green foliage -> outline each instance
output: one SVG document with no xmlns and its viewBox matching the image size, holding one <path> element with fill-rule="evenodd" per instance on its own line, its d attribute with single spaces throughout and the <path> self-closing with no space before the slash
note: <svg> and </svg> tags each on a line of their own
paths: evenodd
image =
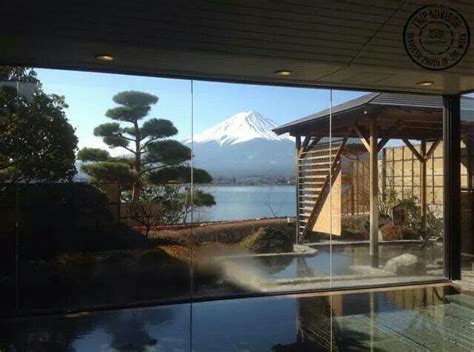
<svg viewBox="0 0 474 352">
<path fill-rule="evenodd" d="M 409 226 L 403 225 L 395 225 L 392 223 L 387 223 L 380 228 L 382 233 L 383 239 L 387 241 L 402 240 L 415 239 L 419 239 L 421 232 L 420 234 L 421 228 L 417 231 Z"/>
<path fill-rule="evenodd" d="M 119 93 L 114 96 L 113 101 L 118 104 L 131 108 L 146 106 L 155 105 L 158 101 L 158 97 L 151 94 L 145 93 L 138 91 L 124 91 Z"/>
<path fill-rule="evenodd" d="M 201 190 L 196 190 L 192 198 L 189 185 L 192 178 L 195 183 L 210 183 L 212 178 L 205 170 L 195 169 L 191 175 L 191 168 L 185 163 L 191 159 L 191 150 L 177 141 L 163 138 L 167 138 L 176 135 L 178 131 L 171 121 L 154 118 L 147 120 L 140 126 L 138 121 L 147 116 L 151 108 L 159 99 L 155 96 L 147 93 L 135 91 L 125 91 L 114 96 L 113 101 L 121 106 L 107 110 L 106 116 L 114 120 L 132 124 L 124 127 L 118 122 L 101 124 L 94 129 L 94 134 L 101 137 L 106 144 L 115 148 L 120 147 L 132 154 L 132 158 L 112 158 L 107 154 L 101 153 L 96 150 L 86 149 L 79 153 L 81 160 L 95 161 L 95 163 L 83 165 L 83 171 L 90 175 L 95 182 L 116 182 L 122 185 L 126 190 L 123 196 L 129 206 L 131 217 L 137 222 L 145 226 L 147 235 L 151 227 L 160 224 L 173 224 L 186 222 L 189 212 L 198 207 L 205 207 L 214 205 L 215 201 L 213 196 Z M 128 189 L 132 185 L 131 195 Z"/>
<path fill-rule="evenodd" d="M 135 123 L 144 117 L 149 113 L 151 106 L 158 102 L 158 97 L 147 93 L 135 91 L 126 91 L 116 94 L 113 99 L 113 101 L 121 106 L 110 109 L 106 112 L 106 116 L 115 120 Z"/>
<path fill-rule="evenodd" d="M 350 216 L 346 216 L 342 217 L 342 221 L 341 225 L 342 229 L 342 235 L 347 239 L 368 239 L 369 235 L 369 230 L 370 226 L 369 215 L 352 215 Z"/>
<path fill-rule="evenodd" d="M 179 132 L 170 120 L 152 118 L 143 124 L 140 130 L 142 138 L 147 137 L 165 138 L 170 137 L 175 135 Z"/>
<path fill-rule="evenodd" d="M 3 215 L 7 218 L 2 219 L 2 230 L 6 235 L 10 229 L 9 222 L 8 215 L 15 210 L 20 221 L 17 228 L 18 233 L 22 240 L 19 244 L 22 260 L 44 257 L 63 251 L 72 250 L 93 249 L 104 245 L 104 239 L 97 238 L 102 232 L 115 226 L 107 195 L 102 191 L 93 185 L 73 182 L 63 183 L 35 183 L 25 184 L 11 184 L 6 186 L 0 194 L 0 203 L 4 209 Z M 9 236 L 4 236 L 0 241 L 0 258 L 5 258 L 14 254 L 8 244 Z M 117 232 L 113 231 L 108 239 L 113 240 L 117 238 Z M 117 245 L 115 243 L 106 245 Z M 12 235 L 16 232 L 12 231 Z"/>
<path fill-rule="evenodd" d="M 162 186 L 150 185 L 145 185 L 142 189 L 139 200 L 133 200 L 129 194 L 128 202 L 133 219 L 145 227 L 147 236 L 151 227 L 163 224 L 171 225 L 187 222 L 190 212 L 203 207 L 210 207 L 216 204 L 213 195 L 201 189 L 194 189 L 192 196 L 190 186 L 176 185 L 166 185 Z"/>
<path fill-rule="evenodd" d="M 18 95 L 14 84 L 11 86 L 5 85 L 0 92 L 0 151 L 0 181 L 4 182 L 53 181 L 71 180 L 76 172 L 75 163 L 75 153 L 78 141 L 73 127 L 69 124 L 65 111 L 68 107 L 63 97 L 55 94 L 47 94 L 43 91 L 34 71 L 26 68 L 13 68 L 3 67 L 0 73 L 0 79 L 20 82 Z"/>
<path fill-rule="evenodd" d="M 93 132 L 95 136 L 105 137 L 108 136 L 114 136 L 115 134 L 120 132 L 120 124 L 118 123 L 105 123 L 96 127 Z"/>
<path fill-rule="evenodd" d="M 123 138 L 119 136 L 104 136 L 103 138 L 103 142 L 113 148 L 120 147 L 125 148 L 128 146 L 129 142 L 128 140 Z"/>
<path fill-rule="evenodd" d="M 110 158 L 110 154 L 106 151 L 102 149 L 96 148 L 88 148 L 86 147 L 79 151 L 77 155 L 77 159 L 81 161 L 96 161 L 94 162 L 103 161 L 108 161 Z"/>
<path fill-rule="evenodd" d="M 137 107 L 131 108 L 122 106 L 107 110 L 105 115 L 110 118 L 115 120 L 134 123 L 141 119 L 147 115 L 151 108 L 149 106 Z"/>
<path fill-rule="evenodd" d="M 291 235 L 287 231 L 283 231 L 276 229 L 268 227 L 260 227 L 256 232 L 249 236 L 244 239 L 240 242 L 240 246 L 244 249 L 257 253 L 276 253 L 293 252 L 293 239 Z"/>
<path fill-rule="evenodd" d="M 422 219 L 421 208 L 418 203 L 417 198 L 413 197 L 401 199 L 398 206 L 405 209 L 406 213 L 406 226 L 421 234 L 423 230 L 423 223 Z"/>
<path fill-rule="evenodd" d="M 191 158 L 191 149 L 177 141 L 173 140 L 165 140 L 161 141 L 158 141 L 148 144 L 148 153 L 146 156 L 146 163 L 157 163 L 169 165 L 178 165 L 183 163 Z"/>
<path fill-rule="evenodd" d="M 215 199 L 213 195 L 200 189 L 195 189 L 193 192 L 193 202 L 196 207 L 208 207 L 212 206 L 216 204 Z"/>
<path fill-rule="evenodd" d="M 6 66 L 0 66 L 0 81 L 16 81 L 32 83 L 39 83 L 36 72 L 32 69 L 24 67 Z"/>
<path fill-rule="evenodd" d="M 433 211 L 428 208 L 428 210 L 426 216 L 426 237 L 424 238 L 433 237 L 440 237 L 443 235 L 444 231 L 444 225 L 443 218 L 436 215 Z"/>
<path fill-rule="evenodd" d="M 122 148 L 132 154 L 133 158 L 112 158 L 107 154 L 86 148 L 77 155 L 81 160 L 107 162 L 109 163 L 95 166 L 87 165 L 82 169 L 98 182 L 109 182 L 114 179 L 130 181 L 131 174 L 125 172 L 124 165 L 132 169 L 135 175 L 134 192 L 134 200 L 138 200 L 141 185 L 147 182 L 153 182 L 157 184 L 172 182 L 190 183 L 190 169 L 185 163 L 191 159 L 191 149 L 174 140 L 161 140 L 177 134 L 177 130 L 171 121 L 154 118 L 147 120 L 140 126 L 137 121 L 148 115 L 152 105 L 157 103 L 158 97 L 147 93 L 135 91 L 125 91 L 114 96 L 113 101 L 121 106 L 107 110 L 106 116 L 118 121 L 129 122 L 133 126 L 122 126 L 117 122 L 101 124 L 94 129 L 94 135 L 101 137 L 106 144 L 114 148 Z M 200 180 L 211 182 L 210 174 L 198 169 L 195 173 L 196 183 Z M 115 178 L 111 173 L 115 171 L 119 173 Z M 112 166 L 111 163 L 122 164 L 121 166 Z"/>
<path fill-rule="evenodd" d="M 137 176 L 135 172 L 127 165 L 125 163 L 112 161 L 100 161 L 90 164 L 86 164 L 82 166 L 82 170 L 90 176 L 91 176 L 94 182 L 103 183 L 117 183 L 121 185 L 130 185 L 137 181 Z"/>
<path fill-rule="evenodd" d="M 421 237 L 426 239 L 430 237 L 438 237 L 443 235 L 443 220 L 438 216 L 428 207 L 427 208 L 425 219 L 423 218 L 418 199 L 414 197 L 398 200 L 398 206 L 404 208 L 406 213 L 406 222 L 402 227 L 401 232 L 403 239 Z"/>
<path fill-rule="evenodd" d="M 380 215 L 387 217 L 390 216 L 391 209 L 396 205 L 399 203 L 398 195 L 396 191 L 392 188 L 387 188 L 384 194 L 381 192 L 379 192 L 379 203 L 378 201 Z"/>
</svg>

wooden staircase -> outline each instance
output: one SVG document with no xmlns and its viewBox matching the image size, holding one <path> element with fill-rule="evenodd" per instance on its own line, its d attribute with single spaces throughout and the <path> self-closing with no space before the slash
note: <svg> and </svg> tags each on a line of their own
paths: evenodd
<svg viewBox="0 0 474 352">
<path fill-rule="evenodd" d="M 306 234 L 311 231 L 316 222 L 329 193 L 331 187 L 340 171 L 341 158 L 340 157 L 348 137 L 332 140 L 332 143 L 326 142 L 321 142 L 304 149 L 300 152 L 297 164 L 298 181 L 297 185 L 298 199 L 298 239 L 301 243 Z"/>
</svg>

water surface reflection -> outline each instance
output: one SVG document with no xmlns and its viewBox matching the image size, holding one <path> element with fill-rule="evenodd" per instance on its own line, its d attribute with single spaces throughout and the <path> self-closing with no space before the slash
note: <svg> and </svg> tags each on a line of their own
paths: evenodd
<svg viewBox="0 0 474 352">
<path fill-rule="evenodd" d="M 326 295 L 307 295 L 241 299 L 166 306 L 68 315 L 10 319 L 0 321 L 0 350 L 31 351 L 189 351 L 191 346 L 193 351 L 352 351 L 370 349 L 375 351 L 396 350 L 401 347 L 415 349 L 423 345 L 428 349 L 441 340 L 448 349 L 455 345 L 458 351 L 466 350 L 472 339 L 459 337 L 464 331 L 468 334 L 470 326 L 461 324 L 456 330 L 456 335 L 450 331 L 458 319 L 461 323 L 464 316 L 472 316 L 473 310 L 469 306 L 454 304 L 452 298 L 463 296 L 474 303 L 474 297 L 467 294 L 462 294 L 448 286 L 430 287 L 373 292 Z M 416 340 L 420 335 L 426 338 Z"/>
</svg>

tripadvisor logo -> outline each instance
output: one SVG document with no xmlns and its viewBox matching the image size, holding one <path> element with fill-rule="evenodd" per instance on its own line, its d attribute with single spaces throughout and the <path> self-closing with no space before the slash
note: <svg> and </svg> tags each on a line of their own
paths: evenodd
<svg viewBox="0 0 474 352">
<path fill-rule="evenodd" d="M 403 37 L 405 48 L 410 57 L 417 65 L 430 70 L 441 70 L 449 68 L 457 64 L 464 56 L 468 50 L 470 39 L 470 34 L 468 25 L 463 17 L 455 9 L 440 5 L 431 5 L 420 8 L 410 16 L 404 28 Z"/>
</svg>

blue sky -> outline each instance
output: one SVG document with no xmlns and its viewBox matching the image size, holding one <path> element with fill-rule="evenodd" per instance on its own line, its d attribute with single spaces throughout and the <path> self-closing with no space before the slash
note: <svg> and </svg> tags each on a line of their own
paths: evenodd
<svg viewBox="0 0 474 352">
<path fill-rule="evenodd" d="M 112 98 L 116 93 L 126 90 L 139 90 L 159 96 L 159 101 L 153 108 L 149 116 L 171 120 L 179 130 L 177 139 L 181 140 L 191 137 L 191 80 L 185 80 L 87 72 L 41 69 L 37 69 L 38 77 L 41 81 L 46 92 L 64 95 L 69 106 L 67 115 L 71 123 L 76 129 L 76 134 L 79 139 L 79 147 L 104 147 L 99 138 L 93 136 L 93 129 L 99 124 L 112 121 L 104 116 L 106 110 L 114 106 Z M 278 123 L 282 124 L 329 107 L 329 91 L 325 89 L 296 88 L 198 81 L 194 81 L 194 132 L 198 133 L 220 122 L 239 111 L 254 110 Z M 333 91 L 333 104 L 337 104 L 364 94 L 360 92 L 346 91 Z M 123 154 L 122 150 L 117 154 Z"/>
</svg>

